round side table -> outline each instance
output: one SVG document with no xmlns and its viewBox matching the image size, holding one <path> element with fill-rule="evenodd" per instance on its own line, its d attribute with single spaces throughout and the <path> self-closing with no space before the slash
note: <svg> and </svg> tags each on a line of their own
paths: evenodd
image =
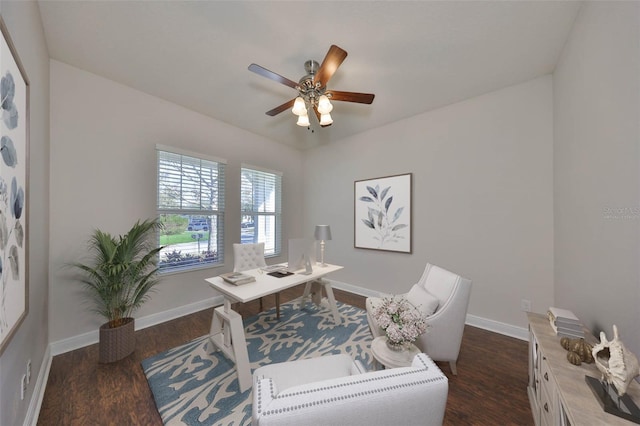
<svg viewBox="0 0 640 426">
<path fill-rule="evenodd" d="M 387 336 L 381 336 L 376 338 L 372 341 L 371 348 L 372 354 L 375 360 L 386 368 L 406 367 L 411 365 L 414 358 L 421 351 L 414 344 L 410 344 L 404 351 L 394 351 L 387 346 Z"/>
</svg>

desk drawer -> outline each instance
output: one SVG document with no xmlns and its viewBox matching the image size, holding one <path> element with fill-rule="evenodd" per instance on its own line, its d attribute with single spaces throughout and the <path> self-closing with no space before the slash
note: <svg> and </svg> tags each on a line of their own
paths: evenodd
<svg viewBox="0 0 640 426">
<path fill-rule="evenodd" d="M 541 361 L 540 377 L 539 378 L 541 385 L 539 391 L 540 410 L 541 424 L 552 425 L 556 424 L 555 420 L 556 386 L 553 378 L 551 374 L 547 360 L 543 357 Z"/>
</svg>

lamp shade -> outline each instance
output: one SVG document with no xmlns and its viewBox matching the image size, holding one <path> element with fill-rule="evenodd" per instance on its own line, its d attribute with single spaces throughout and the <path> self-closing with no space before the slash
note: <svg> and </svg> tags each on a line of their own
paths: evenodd
<svg viewBox="0 0 640 426">
<path fill-rule="evenodd" d="M 315 239 L 317 240 L 324 241 L 332 240 L 330 226 L 328 225 L 316 225 L 315 230 Z"/>
<path fill-rule="evenodd" d="M 299 96 L 295 99 L 293 108 L 292 109 L 293 114 L 297 115 L 298 116 L 307 115 L 307 111 L 305 102 L 303 98 Z"/>
<path fill-rule="evenodd" d="M 321 95 L 318 100 L 318 104 L 317 108 L 319 113 L 322 114 L 328 114 L 332 111 L 333 107 L 328 98 L 326 95 Z"/>
<path fill-rule="evenodd" d="M 310 122 L 307 114 L 306 113 L 303 115 L 298 116 L 298 119 L 296 123 L 299 126 L 306 127 L 310 125 Z"/>
<path fill-rule="evenodd" d="M 328 112 L 327 114 L 321 114 L 320 125 L 323 126 L 327 126 L 333 123 L 333 121 L 331 116 Z"/>
</svg>

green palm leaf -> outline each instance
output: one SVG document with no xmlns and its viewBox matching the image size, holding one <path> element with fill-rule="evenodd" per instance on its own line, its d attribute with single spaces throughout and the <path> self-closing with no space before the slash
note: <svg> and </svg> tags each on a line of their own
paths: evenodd
<svg viewBox="0 0 640 426">
<path fill-rule="evenodd" d="M 157 257 L 163 247 L 156 247 L 151 239 L 162 226 L 158 219 L 150 219 L 142 222 L 138 221 L 125 235 L 115 237 L 103 231 L 95 230 L 89 241 L 89 263 L 71 263 L 81 274 L 80 281 L 89 299 L 93 303 L 93 311 L 106 318 L 111 327 L 118 326 L 149 298 L 149 293 L 158 282 L 157 275 Z"/>
</svg>

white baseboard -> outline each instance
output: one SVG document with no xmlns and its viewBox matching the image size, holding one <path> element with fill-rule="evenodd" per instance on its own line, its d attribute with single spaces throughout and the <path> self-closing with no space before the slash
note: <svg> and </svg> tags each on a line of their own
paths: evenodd
<svg viewBox="0 0 640 426">
<path fill-rule="evenodd" d="M 341 282 L 333 280 L 328 280 L 331 284 L 332 288 L 339 289 L 366 297 L 380 297 L 380 292 Z"/>
<path fill-rule="evenodd" d="M 32 397 L 29 404 L 27 413 L 24 422 L 24 426 L 36 426 L 44 396 L 49 375 L 52 359 L 50 348 L 50 345 L 46 349 L 36 382 L 34 386 Z"/>
<path fill-rule="evenodd" d="M 220 305 L 224 302 L 223 296 L 217 296 L 212 298 L 207 299 L 190 304 L 140 318 L 135 321 L 136 330 L 142 329 L 209 308 Z M 99 330 L 93 331 L 54 342 L 50 344 L 50 353 L 54 356 L 97 343 L 99 340 Z"/>
<path fill-rule="evenodd" d="M 466 324 L 504 335 L 522 340 L 527 341 L 529 337 L 528 328 L 519 327 L 504 323 L 472 315 L 467 315 L 466 320 Z M 367 289 L 341 282 L 330 280 L 332 287 L 367 297 L 380 297 L 381 293 L 380 292 Z"/>
<path fill-rule="evenodd" d="M 511 337 L 526 341 L 529 339 L 529 333 L 527 328 L 519 327 L 496 321 L 472 315 L 467 315 L 466 320 L 466 324 Z"/>
<path fill-rule="evenodd" d="M 136 330 L 142 329 L 193 313 L 216 306 L 221 305 L 224 301 L 223 296 L 218 296 L 191 304 L 175 308 L 159 313 L 136 319 Z M 527 329 L 472 315 L 467 315 L 466 324 L 522 340 L 528 340 L 528 331 Z M 50 350 L 51 356 L 57 355 L 97 343 L 99 338 L 99 332 L 96 330 L 91 332 L 86 333 L 66 339 L 61 340 L 50 344 Z M 366 297 L 380 297 L 380 292 L 346 283 L 333 280 L 329 280 L 334 288 L 346 291 Z"/>
</svg>

